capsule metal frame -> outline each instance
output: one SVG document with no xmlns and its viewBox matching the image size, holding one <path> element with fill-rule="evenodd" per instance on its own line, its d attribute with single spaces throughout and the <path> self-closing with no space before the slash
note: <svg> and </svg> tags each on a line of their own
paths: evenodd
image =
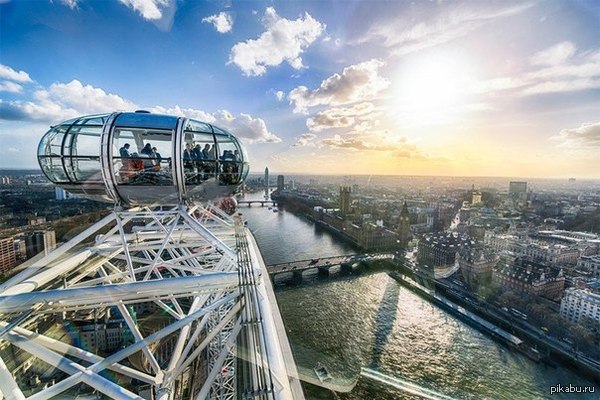
<svg viewBox="0 0 600 400">
<path fill-rule="evenodd" d="M 41 139 L 38 148 L 38 162 L 43 172 L 50 181 L 76 195 L 101 201 L 130 206 L 141 205 L 169 205 L 211 200 L 232 195 L 243 183 L 249 171 L 248 156 L 240 141 L 231 133 L 212 124 L 188 118 L 148 113 L 149 112 L 131 112 L 90 115 L 69 120 L 52 127 Z M 193 154 L 186 150 L 186 145 L 205 145 L 205 152 L 195 150 Z M 157 152 L 149 152 L 149 147 L 157 147 Z M 129 152 L 124 143 L 135 151 Z"/>
</svg>

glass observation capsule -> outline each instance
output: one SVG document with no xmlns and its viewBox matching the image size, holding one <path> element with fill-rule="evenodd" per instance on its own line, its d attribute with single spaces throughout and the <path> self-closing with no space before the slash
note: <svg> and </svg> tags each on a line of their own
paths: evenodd
<svg viewBox="0 0 600 400">
<path fill-rule="evenodd" d="M 237 138 L 227 131 L 208 123 L 182 117 L 153 114 L 146 112 L 132 112 L 92 115 L 69 120 L 52 127 L 41 139 L 38 149 L 38 159 L 41 169 L 50 181 L 72 193 L 97 200 L 129 205 L 169 205 L 184 202 L 212 200 L 233 194 L 247 176 L 249 169 L 247 153 Z"/>
</svg>

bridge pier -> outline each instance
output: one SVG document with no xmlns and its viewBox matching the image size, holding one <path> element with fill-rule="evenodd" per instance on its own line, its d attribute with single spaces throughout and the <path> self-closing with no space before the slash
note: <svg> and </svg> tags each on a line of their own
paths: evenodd
<svg viewBox="0 0 600 400">
<path fill-rule="evenodd" d="M 319 266 L 318 269 L 318 275 L 323 276 L 329 276 L 330 274 L 330 266 Z"/>
<path fill-rule="evenodd" d="M 341 268 L 341 271 L 347 273 L 352 273 L 353 269 L 352 267 L 352 263 L 345 262 L 340 264 Z"/>
<path fill-rule="evenodd" d="M 302 272 L 304 271 L 293 271 L 293 278 L 292 280 L 294 284 L 298 284 L 302 283 Z"/>
</svg>

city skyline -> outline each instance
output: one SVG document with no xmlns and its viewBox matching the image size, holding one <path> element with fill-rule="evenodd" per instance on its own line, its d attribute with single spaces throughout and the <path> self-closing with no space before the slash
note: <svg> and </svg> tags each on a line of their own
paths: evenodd
<svg viewBox="0 0 600 400">
<path fill-rule="evenodd" d="M 139 109 L 188 116 L 228 128 L 247 143 L 253 172 L 268 166 L 278 173 L 361 175 L 478 176 L 545 178 L 598 178 L 600 141 L 600 65 L 599 4 L 589 1 L 387 3 L 379 2 L 298 2 L 188 3 L 163 0 L 99 2 L 78 0 L 46 2 L 1 1 L 0 130 L 0 168 L 36 168 L 36 145 L 48 126 L 79 115 Z"/>
</svg>

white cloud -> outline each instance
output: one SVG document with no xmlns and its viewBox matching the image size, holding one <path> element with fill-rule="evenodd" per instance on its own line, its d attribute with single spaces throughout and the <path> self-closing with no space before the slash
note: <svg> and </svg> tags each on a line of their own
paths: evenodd
<svg viewBox="0 0 600 400">
<path fill-rule="evenodd" d="M 23 71 L 18 71 L 18 72 L 14 70 L 10 67 L 2 64 L 0 64 L 0 78 L 22 83 L 29 83 L 33 82 L 27 73 Z"/>
<path fill-rule="evenodd" d="M 500 77 L 476 83 L 472 89 L 476 93 L 504 93 L 510 96 L 528 96 L 553 93 L 561 93 L 600 89 L 600 51 L 578 51 L 575 45 L 570 42 L 560 42 L 531 56 L 529 70 L 517 73 L 510 77 Z"/>
<path fill-rule="evenodd" d="M 476 82 L 472 89 L 475 93 L 479 93 L 494 92 L 514 89 L 528 85 L 526 81 L 522 79 L 513 77 L 500 77 L 488 80 Z"/>
<path fill-rule="evenodd" d="M 315 146 L 314 140 L 317 136 L 314 134 L 310 133 L 307 133 L 300 135 L 297 139 L 296 143 L 291 146 L 294 147 L 305 147 L 309 146 L 311 147 Z"/>
<path fill-rule="evenodd" d="M 361 150 L 383 150 L 385 151 L 392 150 L 392 146 L 385 144 L 374 143 L 363 137 L 358 136 L 354 135 L 344 136 L 338 135 L 334 135 L 333 137 L 322 139 L 321 143 L 334 148 L 344 149 Z"/>
<path fill-rule="evenodd" d="M 213 15 L 202 19 L 202 23 L 210 23 L 214 26 L 217 31 L 221 33 L 225 33 L 230 32 L 233 26 L 233 20 L 230 14 L 225 12 L 220 12 L 219 14 Z"/>
<path fill-rule="evenodd" d="M 325 129 L 338 128 L 345 128 L 354 125 L 355 121 L 354 117 L 332 115 L 325 113 L 319 113 L 313 118 L 307 119 L 306 124 L 310 131 L 320 131 Z"/>
<path fill-rule="evenodd" d="M 115 94 L 106 93 L 103 89 L 94 87 L 90 85 L 84 85 L 76 79 L 66 84 L 57 83 L 52 84 L 47 92 L 43 91 L 39 91 L 36 95 L 42 98 L 47 98 L 52 101 L 56 101 L 68 107 L 71 107 L 82 113 L 91 113 L 121 110 L 129 110 L 137 108 L 135 104 L 126 100 Z"/>
<path fill-rule="evenodd" d="M 78 7 L 78 0 L 61 0 L 61 4 L 62 3 L 66 6 L 73 10 L 74 9 Z"/>
<path fill-rule="evenodd" d="M 280 91 L 275 92 L 275 95 L 278 101 L 283 101 L 284 97 L 285 97 L 285 93 L 284 92 L 280 90 Z"/>
<path fill-rule="evenodd" d="M 255 118 L 250 115 L 242 113 L 235 117 L 230 112 L 223 110 L 213 113 L 206 112 L 206 111 L 176 106 L 171 108 L 166 108 L 157 106 L 150 109 L 150 111 L 156 113 L 183 116 L 214 124 L 221 127 L 229 130 L 237 137 L 245 139 L 248 143 L 261 142 L 265 142 L 276 143 L 281 142 L 280 138 L 269 131 L 264 120 L 260 118 Z"/>
<path fill-rule="evenodd" d="M 118 95 L 107 93 L 103 90 L 89 85 L 82 85 L 77 79 L 67 83 L 53 83 L 48 90 L 37 90 L 33 95 L 35 101 L 25 101 L 3 102 L 0 105 L 2 113 L 2 118 L 7 119 L 44 121 L 55 122 L 80 115 L 121 110 L 130 110 L 138 108 L 135 104 L 125 100 Z"/>
<path fill-rule="evenodd" d="M 232 47 L 228 63 L 237 65 L 246 76 L 260 76 L 266 72 L 266 67 L 279 65 L 285 61 L 294 69 L 299 69 L 303 67 L 302 60 L 300 56 L 306 48 L 314 42 L 324 31 L 325 25 L 316 20 L 306 12 L 303 17 L 293 20 L 289 20 L 278 16 L 274 8 L 268 7 L 264 13 L 263 21 L 266 31 L 262 33 L 258 39 L 252 39 L 238 43 Z"/>
<path fill-rule="evenodd" d="M 381 91 L 389 86 L 390 82 L 379 75 L 379 68 L 385 64 L 381 61 L 376 59 L 371 60 L 344 68 L 341 75 L 337 73 L 324 80 L 317 89 L 311 91 L 306 86 L 301 86 L 294 89 L 288 95 L 291 104 L 294 104 L 294 112 L 305 112 L 307 108 L 319 105 L 341 105 L 371 99 Z"/>
<path fill-rule="evenodd" d="M 535 54 L 531 57 L 531 63 L 534 65 L 544 65 L 542 66 L 551 65 L 559 65 L 563 63 L 570 58 L 575 54 L 576 48 L 574 44 L 568 41 L 564 41 L 544 50 L 541 51 Z"/>
<path fill-rule="evenodd" d="M 175 107 L 167 108 L 160 106 L 156 106 L 149 109 L 152 113 L 163 114 L 171 115 L 184 116 L 188 118 L 196 119 L 204 122 L 213 123 L 215 122 L 215 117 L 211 114 L 207 112 L 200 110 L 189 108 L 182 108 L 177 105 Z"/>
<path fill-rule="evenodd" d="M 136 11 L 145 19 L 153 22 L 160 30 L 169 30 L 173 22 L 174 15 L 176 10 L 176 0 L 119 0 L 120 2 Z"/>
<path fill-rule="evenodd" d="M 0 91 L 15 93 L 21 93 L 23 89 L 21 85 L 14 82 L 8 81 L 3 81 L 1 82 L 0 83 Z"/>
<path fill-rule="evenodd" d="M 122 3 L 140 13 L 140 14 L 144 19 L 153 20 L 162 19 L 162 13 L 161 8 L 169 5 L 169 0 L 118 0 Z"/>
<path fill-rule="evenodd" d="M 144 18 L 150 20 L 157 20 L 162 17 L 162 13 L 159 7 L 160 4 L 164 4 L 164 0 L 118 0 L 122 3 L 136 11 Z"/>
<path fill-rule="evenodd" d="M 583 123 L 579 128 L 565 129 L 561 130 L 558 135 L 551 137 L 552 140 L 559 141 L 563 146 L 585 150 L 600 149 L 600 122 L 595 123 Z"/>
<path fill-rule="evenodd" d="M 10 101 L 8 102 L 0 100 L 0 119 L 7 120 L 17 120 L 40 121 L 53 123 L 75 117 L 81 114 L 71 108 L 67 108 L 58 103 L 47 100 L 41 99 L 36 102 L 28 101 Z"/>
<path fill-rule="evenodd" d="M 459 4 L 426 22 L 413 23 L 414 17 L 408 16 L 403 19 L 393 18 L 386 22 L 379 21 L 367 31 L 365 36 L 359 39 L 358 43 L 368 42 L 381 44 L 391 49 L 395 55 L 404 55 L 438 45 L 446 43 L 463 36 L 479 28 L 489 21 L 518 14 L 532 7 L 531 2 L 499 9 L 489 8 L 489 3 L 481 2 L 475 4 L 463 5 Z"/>
<path fill-rule="evenodd" d="M 140 106 L 115 94 L 106 93 L 103 89 L 83 84 L 76 79 L 68 83 L 54 83 L 47 90 L 43 89 L 37 90 L 30 101 L 4 101 L 0 99 L 0 119 L 7 120 L 24 120 L 49 122 L 53 123 L 82 115 L 106 112 L 123 111 L 132 111 L 140 108 Z M 250 142 L 281 142 L 280 138 L 269 131 L 264 120 L 242 113 L 235 117 L 227 111 L 220 111 L 212 113 L 201 110 L 177 106 L 169 108 L 161 106 L 154 106 L 149 111 L 156 113 L 184 116 L 204 121 L 231 130 L 233 134 Z"/>
<path fill-rule="evenodd" d="M 398 158 L 423 158 L 428 157 L 415 145 L 407 142 L 406 138 L 402 137 L 394 137 L 385 131 L 383 132 L 373 132 L 368 134 L 362 133 L 355 133 L 347 135 L 334 135 L 333 137 L 322 139 L 319 143 L 335 149 L 344 149 L 363 152 L 367 151 L 382 152 Z"/>
<path fill-rule="evenodd" d="M 537 53 L 532 59 L 533 66 L 541 65 L 543 68 L 524 74 L 523 79 L 529 84 L 521 93 L 525 95 L 579 91 L 600 88 L 600 51 L 577 53 L 577 49 L 571 42 L 563 42 Z"/>
<path fill-rule="evenodd" d="M 333 108 L 326 111 L 329 115 L 352 116 L 363 116 L 372 113 L 375 109 L 374 104 L 369 102 L 364 102 L 362 103 L 354 104 L 353 106 L 344 108 Z"/>
<path fill-rule="evenodd" d="M 345 108 L 332 108 L 318 113 L 313 117 L 307 119 L 306 124 L 310 131 L 320 131 L 333 128 L 344 128 L 352 126 L 363 125 L 370 121 L 376 116 L 373 112 L 376 106 L 369 102 L 364 102 Z"/>
<path fill-rule="evenodd" d="M 230 130 L 238 137 L 245 139 L 250 143 L 259 142 L 264 142 L 277 143 L 282 141 L 279 137 L 268 131 L 265 121 L 260 118 L 254 118 L 248 114 L 240 113 L 236 118 L 227 111 L 222 110 L 212 114 L 215 118 L 215 124 Z"/>
<path fill-rule="evenodd" d="M 550 93 L 573 92 L 594 89 L 600 89 L 600 78 L 596 79 L 569 79 L 553 81 L 538 83 L 532 86 L 528 87 L 522 91 L 522 95 L 530 95 Z"/>
</svg>

